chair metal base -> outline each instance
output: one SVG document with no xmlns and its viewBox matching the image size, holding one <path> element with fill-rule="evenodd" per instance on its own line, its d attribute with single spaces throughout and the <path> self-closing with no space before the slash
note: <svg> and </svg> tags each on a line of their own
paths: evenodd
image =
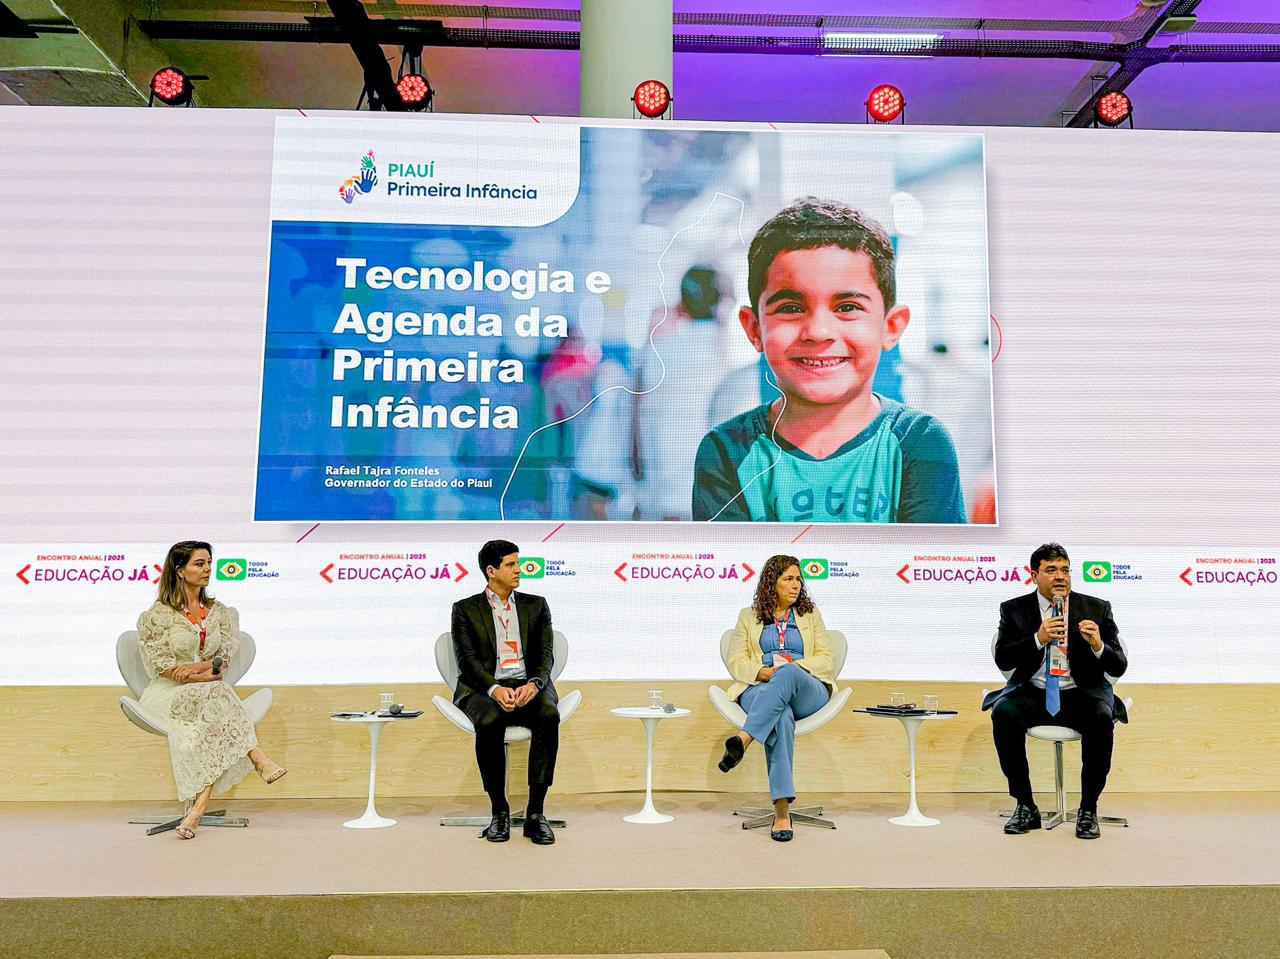
<svg viewBox="0 0 1280 959">
<path fill-rule="evenodd" d="M 1055 740 L 1055 796 L 1056 808 L 1043 822 L 1044 828 L 1049 831 L 1066 822 L 1074 822 L 1078 816 L 1076 812 L 1067 810 L 1067 795 L 1064 778 L 1063 753 L 1063 741 Z M 1115 825 L 1127 828 L 1129 824 L 1127 819 L 1119 817 L 1098 816 L 1099 825 Z M 997 814 L 1003 818 L 1010 818 L 1013 814 L 1013 810 L 1002 810 Z"/>
<path fill-rule="evenodd" d="M 243 828 L 249 825 L 249 818 L 239 817 L 227 817 L 225 809 L 206 811 L 199 821 L 198 825 L 205 826 Z M 129 824 L 140 824 L 152 826 L 145 833 L 149 836 L 176 829 L 185 816 L 170 819 L 166 818 L 150 818 L 129 820 Z"/>
<path fill-rule="evenodd" d="M 823 806 L 797 806 L 790 809 L 790 817 L 793 824 L 814 826 L 823 828 L 836 829 L 835 823 L 823 817 Z M 752 829 L 772 825 L 774 817 L 774 807 L 751 806 L 733 810 L 733 815 L 745 818 L 742 829 Z"/>
</svg>

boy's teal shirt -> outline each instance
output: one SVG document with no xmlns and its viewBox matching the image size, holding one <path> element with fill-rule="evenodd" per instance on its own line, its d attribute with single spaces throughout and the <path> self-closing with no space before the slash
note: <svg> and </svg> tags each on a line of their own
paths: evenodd
<svg viewBox="0 0 1280 959">
<path fill-rule="evenodd" d="M 966 520 L 955 448 L 944 426 L 936 418 L 879 395 L 880 411 L 864 429 L 828 457 L 819 460 L 773 434 L 767 403 L 716 426 L 704 437 L 697 452 L 692 500 L 692 519 L 729 521 L 912 523 L 964 524 Z"/>
</svg>

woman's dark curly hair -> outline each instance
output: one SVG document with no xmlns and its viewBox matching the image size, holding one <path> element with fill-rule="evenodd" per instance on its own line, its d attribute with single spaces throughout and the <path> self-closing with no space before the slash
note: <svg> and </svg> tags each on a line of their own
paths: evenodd
<svg viewBox="0 0 1280 959">
<path fill-rule="evenodd" d="M 753 605 L 759 622 L 763 624 L 772 623 L 777 603 L 776 585 L 779 578 L 792 566 L 800 568 L 800 559 L 789 555 L 775 555 L 768 559 L 761 570 L 757 584 Z M 807 588 L 802 578 L 800 593 L 792 608 L 798 616 L 808 614 L 816 608 L 807 592 Z"/>
</svg>

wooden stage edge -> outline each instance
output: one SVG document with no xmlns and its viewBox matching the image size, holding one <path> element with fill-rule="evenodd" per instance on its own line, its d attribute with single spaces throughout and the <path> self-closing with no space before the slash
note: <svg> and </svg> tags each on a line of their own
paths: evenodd
<svg viewBox="0 0 1280 959">
<path fill-rule="evenodd" d="M 368 739 L 363 729 L 329 721 L 333 711 L 371 707 L 383 687 L 394 691 L 398 700 L 426 713 L 385 730 L 379 746 L 378 797 L 456 796 L 480 794 L 471 738 L 446 721 L 431 704 L 431 696 L 447 692 L 442 684 L 274 687 L 274 704 L 257 731 L 262 745 L 291 772 L 270 789 L 252 776 L 234 790 L 235 798 L 335 798 L 364 796 L 368 783 Z M 1122 684 L 1120 694 L 1134 699 L 1132 722 L 1119 728 L 1109 792 L 1280 791 L 1280 684 L 1181 685 Z M 117 704 L 124 687 L 0 687 L 0 801 L 167 800 L 174 796 L 166 744 L 129 724 Z M 561 692 L 580 688 L 584 704 L 563 727 L 555 788 L 561 793 L 594 793 L 643 789 L 644 741 L 640 722 L 611 716 L 610 707 L 645 704 L 648 689 L 661 687 L 666 699 L 693 710 L 691 716 L 661 722 L 655 743 L 655 787 L 663 790 L 760 792 L 767 785 L 762 761 L 747 763 L 730 778 L 714 769 L 729 727 L 709 703 L 707 687 L 724 681 L 560 681 Z M 850 707 L 887 702 L 892 691 L 903 691 L 913 702 L 932 692 L 959 716 L 921 727 L 918 760 L 919 790 L 926 792 L 1004 792 L 986 714 L 979 711 L 983 683 L 854 680 Z M 795 776 L 802 789 L 817 792 L 892 792 L 905 790 L 906 746 L 900 722 L 847 713 L 798 743 Z M 1051 745 L 1029 743 L 1035 780 L 1051 782 Z M 511 751 L 513 792 L 524 779 L 526 748 L 518 746 Z M 1078 782 L 1078 746 L 1068 746 L 1068 782 Z"/>
<path fill-rule="evenodd" d="M 768 893 L 772 911 L 769 923 L 730 922 L 724 917 L 749 915 L 761 895 L 737 890 L 685 890 L 677 900 L 647 890 L 489 894 L 247 897 L 201 899 L 197 908 L 217 918 L 197 935 L 201 959 L 326 959 L 333 956 L 447 956 L 459 953 L 598 956 L 626 950 L 669 953 L 750 951 L 788 957 L 807 950 L 882 949 L 895 959 L 1027 959 L 1041 942 L 1051 942 L 1054 959 L 1095 959 L 1103 942 L 1110 954 L 1168 959 L 1228 959 L 1274 955 L 1274 914 L 1280 907 L 1280 886 L 1052 890 L 1053 910 L 1045 909 L 1045 889 L 883 890 L 778 890 Z M 167 959 L 192 953 L 192 899 L 162 898 L 0 900 L 0 958 L 80 959 L 85 956 L 130 956 L 134 959 Z M 508 923 L 477 921 L 477 915 L 498 915 Z"/>
</svg>

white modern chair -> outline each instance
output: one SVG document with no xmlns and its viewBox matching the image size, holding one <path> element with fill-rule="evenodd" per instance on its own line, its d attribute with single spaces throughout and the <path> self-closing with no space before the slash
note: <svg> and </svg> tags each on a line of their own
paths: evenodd
<svg viewBox="0 0 1280 959">
<path fill-rule="evenodd" d="M 450 631 L 438 636 L 435 646 L 435 658 L 440 675 L 452 694 L 456 687 L 460 673 Z M 468 716 L 448 698 L 437 695 L 431 700 L 443 716 L 470 736 L 476 735 L 473 724 Z M 567 638 L 560 631 L 553 631 L 553 661 L 551 676 L 553 683 L 563 671 L 568 657 Z M 562 694 L 557 688 L 561 726 L 575 713 L 581 703 L 581 693 L 578 689 Z M 512 742 L 528 742 L 533 736 L 527 727 L 511 726 L 506 729 L 504 741 L 504 757 L 509 786 L 509 747 Z M 441 826 L 486 827 L 491 817 L 480 817 L 446 817 L 441 820 Z M 524 816 L 511 815 L 511 826 L 521 826 L 524 822 Z M 563 828 L 567 824 L 562 820 L 551 819 L 550 824 L 555 828 Z"/>
<path fill-rule="evenodd" d="M 834 683 L 829 702 L 815 713 L 797 722 L 795 733 L 797 738 L 816 731 L 836 717 L 845 706 L 852 692 L 851 687 L 841 688 Z M 727 690 L 713 685 L 708 691 L 711 701 L 719 713 L 737 729 L 742 730 L 748 717 L 739 704 L 729 698 Z M 791 808 L 791 818 L 794 823 L 835 829 L 835 823 L 823 817 L 823 808 L 819 806 L 800 806 Z M 741 828 L 746 829 L 762 827 L 771 823 L 773 818 L 773 807 L 751 806 L 734 810 L 734 816 L 746 817 Z M 832 648 L 833 674 L 838 680 L 847 656 L 847 639 L 842 632 L 828 629 L 828 637 Z M 720 653 L 727 670 L 730 650 L 736 632 L 730 629 L 721 636 Z"/>
<path fill-rule="evenodd" d="M 1064 743 L 1081 741 L 1081 734 L 1076 730 L 1066 726 L 1050 725 L 1031 726 L 1027 731 L 1028 738 L 1054 743 L 1055 798 L 1056 807 L 1044 825 L 1048 831 L 1066 822 L 1074 822 L 1077 817 L 1076 812 L 1067 810 L 1067 795 L 1064 776 Z M 1120 817 L 1098 816 L 1099 824 L 1128 826 L 1128 820 Z M 1132 712 L 1133 698 L 1129 697 L 1123 700 L 1127 712 Z M 1005 818 L 1013 816 L 1013 810 L 1000 810 L 999 815 Z M 1106 679 L 1114 690 L 1118 679 L 1108 675 Z M 1006 681 L 1011 677 L 1013 670 L 1000 670 Z M 992 638 L 993 657 L 999 631 Z M 983 702 L 991 690 L 983 689 Z"/>
<path fill-rule="evenodd" d="M 142 661 L 137 632 L 131 630 L 121 634 L 117 640 L 116 657 L 118 669 L 134 697 L 122 696 L 119 701 L 123 713 L 136 726 L 144 731 L 168 739 L 168 720 L 144 708 L 137 699 L 150 681 Z M 256 644 L 250 635 L 242 632 L 239 636 L 239 648 L 223 678 L 227 685 L 234 686 L 250 668 L 256 656 Z M 264 687 L 242 701 L 250 721 L 256 726 L 265 715 L 273 700 L 272 690 Z M 248 825 L 248 819 L 239 817 L 227 818 L 223 809 L 206 812 L 201 819 L 201 825 L 242 827 Z M 134 824 L 147 824 L 153 826 L 146 834 L 151 835 L 175 828 L 182 821 L 180 817 L 174 819 L 162 818 L 129 820 Z"/>
</svg>

